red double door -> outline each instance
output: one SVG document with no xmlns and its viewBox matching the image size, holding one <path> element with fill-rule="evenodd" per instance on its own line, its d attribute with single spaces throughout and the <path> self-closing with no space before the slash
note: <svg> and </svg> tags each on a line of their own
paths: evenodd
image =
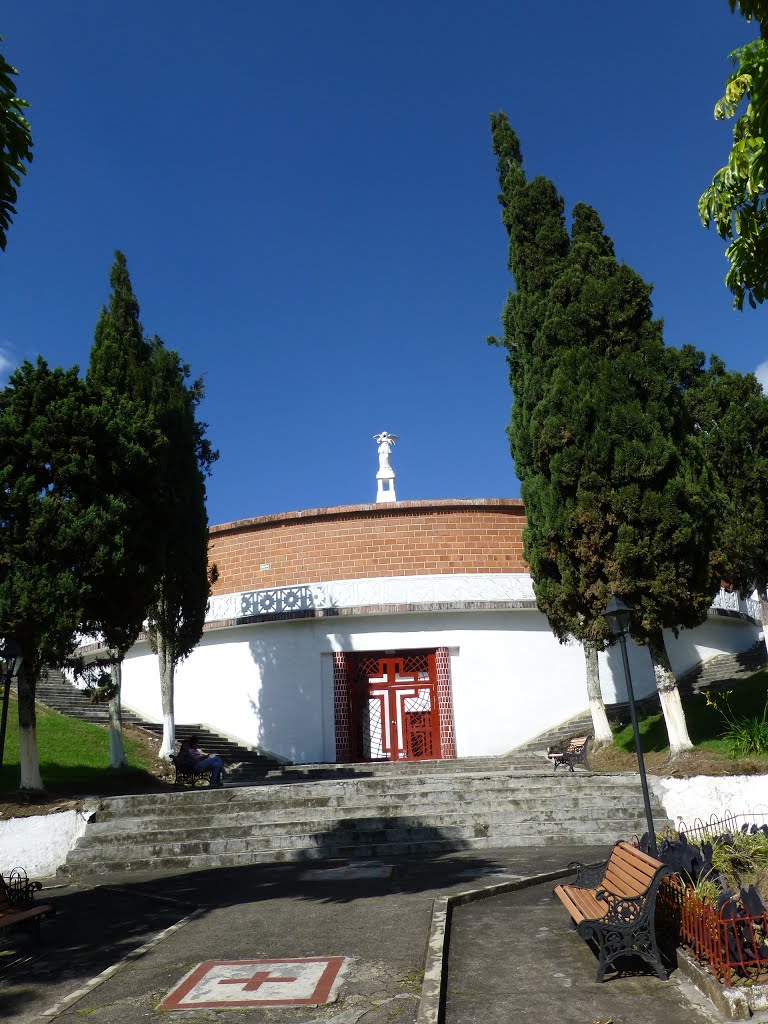
<svg viewBox="0 0 768 1024">
<path fill-rule="evenodd" d="M 434 652 L 409 652 L 395 655 L 365 654 L 352 656 L 353 721 L 357 726 L 357 756 L 362 760 L 415 760 L 440 758 L 440 737 Z"/>
</svg>

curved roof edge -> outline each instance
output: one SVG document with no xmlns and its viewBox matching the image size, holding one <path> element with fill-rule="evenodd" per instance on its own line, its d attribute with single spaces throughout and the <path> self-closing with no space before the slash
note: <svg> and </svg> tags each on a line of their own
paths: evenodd
<svg viewBox="0 0 768 1024">
<path fill-rule="evenodd" d="M 464 499 L 436 499 L 374 503 L 318 508 L 280 513 L 245 519 L 209 526 L 209 534 L 218 534 L 248 528 L 254 528 L 297 521 L 337 517 L 342 515 L 359 514 L 388 515 L 422 509 L 431 510 L 474 508 L 479 510 L 505 508 L 523 513 L 524 509 L 522 499 L 512 498 L 468 498 Z"/>
</svg>

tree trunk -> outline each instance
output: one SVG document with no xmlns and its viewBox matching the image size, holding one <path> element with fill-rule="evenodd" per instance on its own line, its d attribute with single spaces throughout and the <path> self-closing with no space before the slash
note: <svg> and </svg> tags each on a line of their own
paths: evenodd
<svg viewBox="0 0 768 1024">
<path fill-rule="evenodd" d="M 688 732 L 681 700 L 664 642 L 662 631 L 658 629 L 650 634 L 648 646 L 653 665 L 656 684 L 664 717 L 670 745 L 670 758 L 673 758 L 682 752 L 693 747 Z"/>
<path fill-rule="evenodd" d="M 163 739 L 159 753 L 159 757 L 170 757 L 175 751 L 174 693 L 173 695 L 175 665 L 165 637 L 158 631 L 157 646 L 160 676 L 163 723 Z"/>
<path fill-rule="evenodd" d="M 109 724 L 110 767 L 118 769 L 127 767 L 128 763 L 124 748 L 122 731 L 121 708 L 122 660 L 112 664 L 111 672 L 113 684 L 115 688 L 115 696 L 108 702 Z"/>
<path fill-rule="evenodd" d="M 598 656 L 597 645 L 586 640 L 583 644 L 586 666 L 586 684 L 590 710 L 592 717 L 595 747 L 599 747 L 612 742 L 613 736 L 611 728 L 608 721 L 600 686 Z"/>
<path fill-rule="evenodd" d="M 44 788 L 40 772 L 36 738 L 35 694 L 35 678 L 27 673 L 23 662 L 18 679 L 19 757 L 20 761 L 20 789 L 27 790 L 43 791 Z"/>
<path fill-rule="evenodd" d="M 766 590 L 765 586 L 761 585 L 758 589 L 758 594 L 760 605 L 761 619 L 763 630 L 763 640 L 768 653 L 768 600 L 766 596 Z"/>
</svg>

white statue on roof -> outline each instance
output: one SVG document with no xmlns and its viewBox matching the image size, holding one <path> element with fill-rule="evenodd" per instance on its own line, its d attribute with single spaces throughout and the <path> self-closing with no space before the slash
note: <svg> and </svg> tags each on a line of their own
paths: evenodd
<svg viewBox="0 0 768 1024">
<path fill-rule="evenodd" d="M 376 476 L 377 482 L 377 492 L 376 503 L 396 501 L 394 486 L 395 475 L 389 460 L 392 447 L 398 440 L 398 436 L 387 431 L 383 431 L 372 438 L 378 443 L 379 468 Z"/>
</svg>

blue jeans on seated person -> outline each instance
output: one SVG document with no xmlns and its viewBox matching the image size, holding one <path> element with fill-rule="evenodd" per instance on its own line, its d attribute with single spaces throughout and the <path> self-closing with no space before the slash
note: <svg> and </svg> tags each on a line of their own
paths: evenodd
<svg viewBox="0 0 768 1024">
<path fill-rule="evenodd" d="M 196 770 L 201 771 L 211 769 L 211 785 L 218 785 L 221 778 L 222 774 L 226 774 L 223 764 L 219 756 L 215 755 L 204 758 L 196 764 Z"/>
</svg>

